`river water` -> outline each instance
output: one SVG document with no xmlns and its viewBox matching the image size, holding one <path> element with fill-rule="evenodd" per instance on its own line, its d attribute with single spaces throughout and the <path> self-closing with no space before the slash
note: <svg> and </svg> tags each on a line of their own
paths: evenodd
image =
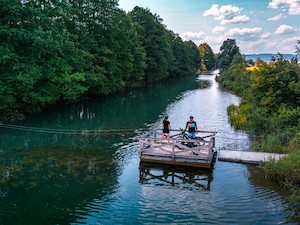
<svg viewBox="0 0 300 225">
<path fill-rule="evenodd" d="M 264 179 L 259 168 L 247 165 L 217 161 L 214 170 L 190 169 L 150 164 L 140 164 L 138 152 L 138 137 L 144 129 L 159 128 L 164 115 L 168 115 L 173 128 L 184 127 L 189 116 L 193 115 L 199 129 L 217 131 L 216 146 L 220 148 L 233 149 L 249 149 L 249 138 L 246 133 L 234 130 L 227 121 L 226 109 L 229 104 L 238 104 L 240 99 L 232 94 L 221 90 L 215 80 L 216 74 L 208 74 L 197 77 L 183 78 L 125 92 L 119 93 L 113 96 L 101 98 L 70 105 L 59 106 L 17 124 L 23 126 L 58 129 L 99 129 L 104 130 L 123 129 L 134 129 L 121 132 L 106 132 L 89 135 L 84 134 L 74 135 L 16 130 L 0 129 L 0 224 L 6 225 L 25 224 L 35 225 L 46 224 L 199 224 L 292 224 L 289 220 L 293 213 L 283 196 L 284 191 L 272 183 Z"/>
</svg>

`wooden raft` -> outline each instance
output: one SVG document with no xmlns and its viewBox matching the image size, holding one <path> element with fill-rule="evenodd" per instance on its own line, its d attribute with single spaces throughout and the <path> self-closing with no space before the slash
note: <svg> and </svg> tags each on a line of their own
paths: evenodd
<svg viewBox="0 0 300 225">
<path fill-rule="evenodd" d="M 171 130 L 171 138 L 168 140 L 167 138 L 161 139 L 161 130 L 155 130 L 142 136 L 139 140 L 140 158 L 142 162 L 146 162 L 176 165 L 193 167 L 212 168 L 216 157 L 215 138 L 216 132 L 204 131 L 198 131 L 202 134 L 202 138 L 190 139 L 186 139 L 187 135 L 180 130 Z"/>
</svg>

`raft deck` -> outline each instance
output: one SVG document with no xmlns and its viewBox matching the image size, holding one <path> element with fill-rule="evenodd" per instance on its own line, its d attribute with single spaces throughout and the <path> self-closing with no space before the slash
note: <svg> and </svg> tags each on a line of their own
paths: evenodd
<svg viewBox="0 0 300 225">
<path fill-rule="evenodd" d="M 146 134 L 139 139 L 140 156 L 141 162 L 146 162 L 166 164 L 193 167 L 212 168 L 216 158 L 215 137 L 216 132 L 206 131 L 199 131 L 202 138 L 190 139 L 186 139 L 186 134 L 184 135 L 181 130 L 171 130 L 171 135 L 170 139 L 165 138 L 161 140 L 161 130 L 155 130 Z"/>
</svg>

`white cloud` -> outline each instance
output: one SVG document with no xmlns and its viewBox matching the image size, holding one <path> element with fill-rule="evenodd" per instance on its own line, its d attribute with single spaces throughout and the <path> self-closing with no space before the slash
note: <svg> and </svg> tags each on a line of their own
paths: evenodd
<svg viewBox="0 0 300 225">
<path fill-rule="evenodd" d="M 222 20 L 221 23 L 222 25 L 231 24 L 246 23 L 249 21 L 249 17 L 244 15 L 240 16 L 237 16 L 230 20 Z"/>
<path fill-rule="evenodd" d="M 216 34 L 221 34 L 225 32 L 226 28 L 222 26 L 216 26 L 216 27 L 212 29 L 212 32 Z"/>
<path fill-rule="evenodd" d="M 277 21 L 281 19 L 282 18 L 282 14 L 279 14 L 275 16 L 267 19 L 269 21 Z"/>
<path fill-rule="evenodd" d="M 235 23 L 245 23 L 249 21 L 249 17 L 245 15 L 240 15 L 242 8 L 237 7 L 232 5 L 224 5 L 220 7 L 219 6 L 218 4 L 213 4 L 210 9 L 205 11 L 203 14 L 203 16 L 207 17 L 208 16 L 213 16 L 216 20 L 221 21 L 221 23 L 222 25 Z"/>
<path fill-rule="evenodd" d="M 227 39 L 225 36 L 206 36 L 204 40 L 203 41 L 213 45 L 217 45 L 218 48 L 220 48 L 222 43 Z"/>
<path fill-rule="evenodd" d="M 213 4 L 210 9 L 205 11 L 203 14 L 203 16 L 213 16 L 217 18 L 218 20 L 227 19 L 225 20 L 230 20 L 236 16 L 239 15 L 242 9 L 235 6 L 230 5 L 226 5 L 220 7 L 220 9 L 218 4 Z"/>
<path fill-rule="evenodd" d="M 254 28 L 241 28 L 243 29 L 238 28 L 234 28 L 229 30 L 226 34 L 227 36 L 232 37 L 252 37 L 256 35 L 261 33 L 262 32 L 262 28 L 260 27 L 256 27 Z"/>
<path fill-rule="evenodd" d="M 228 38 L 221 34 L 216 36 L 206 36 L 204 32 L 200 31 L 201 32 L 187 32 L 180 34 L 180 37 L 185 41 L 191 40 L 192 41 L 198 46 L 203 43 L 208 43 L 213 50 L 215 52 L 219 52 L 220 46 L 222 45 L 223 41 L 227 39 Z"/>
<path fill-rule="evenodd" d="M 271 33 L 269 32 L 265 32 L 267 33 L 263 33 L 261 36 L 261 39 L 269 39 L 271 37 Z"/>
<path fill-rule="evenodd" d="M 297 45 L 297 41 L 300 40 L 300 36 L 299 35 L 292 37 L 287 36 L 283 35 L 274 35 L 274 33 L 268 32 L 264 32 L 261 27 L 255 27 L 253 28 L 241 28 L 243 29 L 235 28 L 231 29 L 226 32 L 226 30 L 222 33 L 215 35 L 206 35 L 203 31 L 197 32 L 187 32 L 180 35 L 184 40 L 190 40 L 194 42 L 198 46 L 203 43 L 208 43 L 215 53 L 220 52 L 220 47 L 224 41 L 228 38 L 232 38 L 236 39 L 237 43 L 241 50 L 242 54 L 259 53 L 275 53 L 279 52 L 284 53 L 295 53 L 295 45 Z M 213 29 L 219 30 L 217 29 L 223 30 L 223 28 L 218 26 Z"/>
<path fill-rule="evenodd" d="M 276 30 L 275 33 L 278 34 L 290 34 L 295 32 L 294 28 L 291 26 L 283 24 L 284 25 L 280 25 Z"/>
<path fill-rule="evenodd" d="M 286 8 L 287 9 L 288 9 L 289 14 L 294 15 L 299 15 L 300 13 L 300 1 L 298 0 L 273 0 L 269 3 L 268 7 L 270 8 L 277 9 L 282 9 L 284 12 Z"/>
<path fill-rule="evenodd" d="M 205 37 L 205 33 L 202 31 L 198 32 L 187 32 L 180 34 L 180 37 L 184 40 L 200 40 L 204 38 Z"/>
<path fill-rule="evenodd" d="M 222 43 L 228 38 L 222 35 L 218 35 L 220 36 L 207 36 L 202 40 L 196 41 L 196 44 L 199 45 L 202 43 L 208 43 L 212 49 L 214 53 L 216 53 L 220 51 L 220 48 L 222 44 Z"/>
<path fill-rule="evenodd" d="M 291 46 L 297 46 L 295 45 L 299 42 L 297 41 L 300 40 L 300 36 L 296 37 L 294 37 L 288 38 L 283 40 L 283 43 L 288 45 Z"/>
</svg>

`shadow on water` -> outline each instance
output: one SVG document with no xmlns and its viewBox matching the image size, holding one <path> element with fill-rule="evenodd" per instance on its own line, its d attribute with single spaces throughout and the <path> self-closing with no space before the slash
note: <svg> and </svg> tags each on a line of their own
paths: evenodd
<svg viewBox="0 0 300 225">
<path fill-rule="evenodd" d="M 160 165 L 148 163 L 141 163 L 139 168 L 140 172 L 140 178 L 139 180 L 141 184 L 150 184 L 156 186 L 173 187 L 190 190 L 200 189 L 210 191 L 211 183 L 213 179 L 213 171 L 209 170 L 197 169 L 180 167 L 165 165 Z"/>
</svg>

